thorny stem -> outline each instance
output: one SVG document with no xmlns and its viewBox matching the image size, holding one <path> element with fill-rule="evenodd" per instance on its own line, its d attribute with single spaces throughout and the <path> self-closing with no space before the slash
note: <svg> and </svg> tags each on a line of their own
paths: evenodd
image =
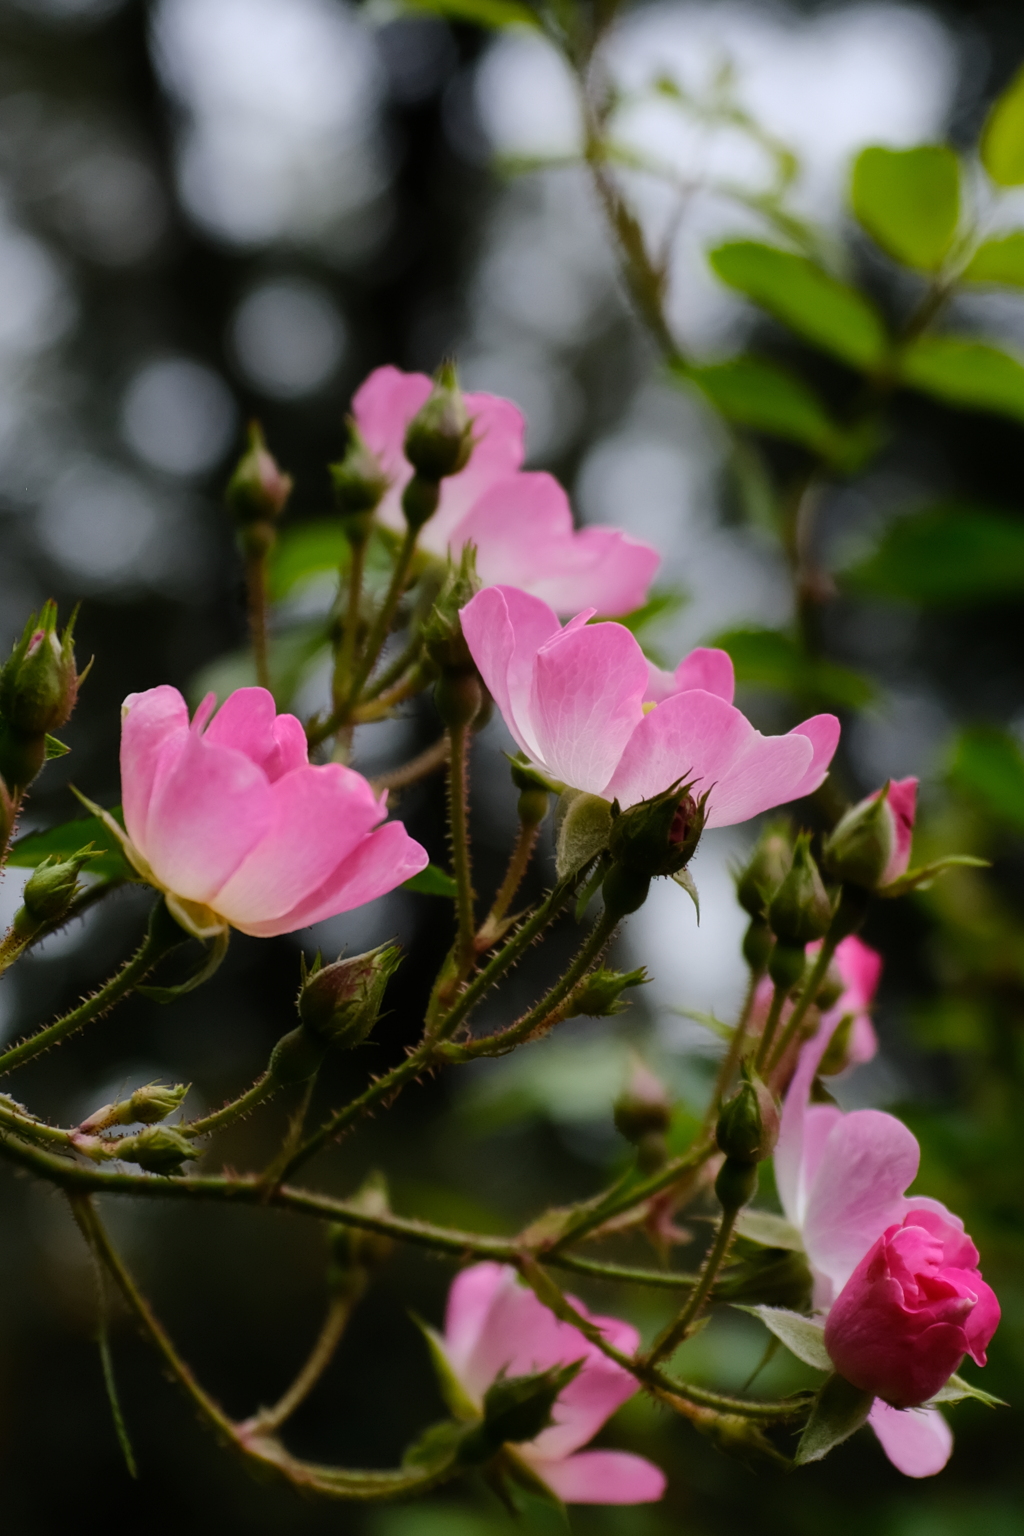
<svg viewBox="0 0 1024 1536">
<path fill-rule="evenodd" d="M 813 1003 L 824 979 L 838 943 L 838 939 L 826 935 L 810 974 L 804 981 L 800 995 L 795 1004 L 791 1015 L 768 1064 L 769 1075 L 776 1069 L 796 1035 L 809 1008 Z"/>
<path fill-rule="evenodd" d="M 489 912 L 476 937 L 475 944 L 478 952 L 483 952 L 492 946 L 500 936 L 506 915 L 524 878 L 538 838 L 541 823 L 521 821 L 505 876 Z"/>
<path fill-rule="evenodd" d="M 338 708 L 347 697 L 356 653 L 366 549 L 366 540 L 358 539 L 349 544 L 350 555 L 347 603 L 343 619 L 341 644 L 336 658 L 332 690 L 334 707 Z"/>
<path fill-rule="evenodd" d="M 150 930 L 136 954 L 96 993 L 82 1001 L 79 1006 L 0 1055 L 0 1074 L 8 1072 L 41 1054 L 59 1041 L 74 1033 L 90 1021 L 104 1014 L 137 986 L 167 950 L 167 941 Z"/>
<path fill-rule="evenodd" d="M 764 972 L 752 969 L 743 1006 L 727 1049 L 722 1059 L 705 1116 L 705 1129 L 709 1128 L 716 1119 L 720 1106 L 741 1058 L 759 984 Z"/>
<path fill-rule="evenodd" d="M 456 883 L 457 953 L 457 979 L 461 980 L 471 969 L 475 959 L 475 922 L 468 820 L 468 747 L 471 738 L 468 725 L 462 724 L 448 727 L 449 759 L 447 783 L 448 816 L 453 875 Z"/>
<path fill-rule="evenodd" d="M 444 735 L 406 763 L 370 779 L 371 786 L 377 795 L 383 790 L 401 789 L 418 782 L 444 766 L 448 759 L 449 746 L 447 735 Z"/>
<path fill-rule="evenodd" d="M 268 1434 L 277 1430 L 298 1408 L 314 1388 L 329 1365 L 344 1333 L 359 1296 L 355 1293 L 333 1297 L 320 1332 L 307 1359 L 289 1388 L 271 1408 L 262 1409 L 241 1429 L 260 1434 Z"/>
<path fill-rule="evenodd" d="M 261 551 L 246 554 L 245 567 L 249 629 L 258 686 L 270 689 L 267 624 L 267 586 L 266 553 Z"/>
<path fill-rule="evenodd" d="M 248 1112 L 273 1094 L 276 1088 L 276 1084 L 269 1071 L 264 1073 L 243 1093 L 217 1110 L 199 1119 L 186 1123 L 182 1128 L 193 1135 L 202 1136 L 221 1128 L 236 1118 Z"/>
<path fill-rule="evenodd" d="M 755 1067 L 758 1072 L 762 1072 L 769 1053 L 784 1005 L 789 995 L 789 989 L 776 983 L 773 992 L 769 1012 L 764 1025 L 755 1060 Z"/>
<path fill-rule="evenodd" d="M 417 630 L 392 662 L 385 668 L 361 691 L 361 698 L 365 701 L 373 700 L 400 680 L 417 659 L 422 645 L 421 636 Z"/>
<path fill-rule="evenodd" d="M 687 1152 L 665 1164 L 658 1172 L 638 1181 L 632 1170 L 610 1190 L 566 1213 L 566 1222 L 555 1241 L 544 1252 L 545 1262 L 553 1262 L 555 1253 L 577 1242 L 618 1215 L 636 1208 L 693 1172 L 716 1153 L 714 1139 L 706 1138 L 695 1143 Z"/>
<path fill-rule="evenodd" d="M 678 1345 L 685 1339 L 689 1330 L 701 1311 L 728 1253 L 739 1211 L 739 1207 L 723 1211 L 715 1240 L 706 1258 L 699 1277 L 687 1301 L 676 1318 L 656 1339 L 646 1358 L 649 1364 L 654 1365 L 673 1354 Z"/>
</svg>

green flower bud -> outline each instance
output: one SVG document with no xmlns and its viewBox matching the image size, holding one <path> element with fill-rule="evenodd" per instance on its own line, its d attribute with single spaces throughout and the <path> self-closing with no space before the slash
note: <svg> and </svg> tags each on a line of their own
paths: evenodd
<svg viewBox="0 0 1024 1536">
<path fill-rule="evenodd" d="M 753 917 L 750 922 L 744 936 L 742 950 L 744 959 L 751 970 L 758 974 L 764 971 L 768 963 L 774 944 L 774 937 L 766 921 L 761 918 Z"/>
<path fill-rule="evenodd" d="M 379 461 L 366 444 L 354 421 L 349 418 L 349 444 L 343 459 L 329 466 L 335 494 L 335 500 L 345 534 L 351 544 L 365 543 L 372 526 L 374 513 L 388 487 L 389 481 Z"/>
<path fill-rule="evenodd" d="M 689 792 L 690 786 L 676 784 L 659 795 L 617 813 L 613 804 L 609 849 L 615 862 L 650 878 L 674 875 L 686 865 L 696 849 L 706 818 L 706 795 L 696 802 Z"/>
<path fill-rule="evenodd" d="M 459 473 L 468 463 L 473 447 L 472 426 L 457 379 L 454 365 L 445 362 L 436 372 L 433 392 L 407 426 L 404 442 L 404 454 L 420 480 L 436 486 L 441 479 Z"/>
<path fill-rule="evenodd" d="M 422 629 L 424 648 L 431 661 L 441 671 L 475 672 L 475 665 L 462 631 L 460 613 L 481 587 L 475 565 L 476 555 L 475 546 L 466 545 L 457 563 L 449 562 L 444 581 Z"/>
<path fill-rule="evenodd" d="M 650 885 L 650 877 L 619 864 L 614 863 L 602 881 L 602 896 L 606 912 L 617 920 L 639 909 L 647 899 Z"/>
<path fill-rule="evenodd" d="M 715 1180 L 715 1193 L 724 1211 L 733 1212 L 743 1208 L 755 1195 L 758 1185 L 758 1164 L 729 1158 L 725 1159 Z"/>
<path fill-rule="evenodd" d="M 645 1136 L 651 1133 L 665 1134 L 671 1122 L 671 1103 L 666 1088 L 638 1057 L 634 1062 L 627 1086 L 615 1102 L 613 1110 L 616 1129 L 629 1142 L 637 1146 Z"/>
<path fill-rule="evenodd" d="M 784 823 L 774 823 L 767 826 L 762 833 L 749 862 L 737 877 L 737 896 L 741 905 L 752 918 L 765 918 L 771 901 L 789 872 L 793 858 L 788 825 Z"/>
<path fill-rule="evenodd" d="M 572 1364 L 555 1366 L 541 1372 L 511 1377 L 500 1374 L 488 1389 L 484 1398 L 484 1420 L 466 1435 L 460 1448 L 460 1459 L 470 1464 L 486 1463 L 505 1444 L 529 1443 L 552 1423 L 552 1412 L 559 1396 L 579 1372 L 583 1364 L 582 1358 Z"/>
<path fill-rule="evenodd" d="M 178 1173 L 186 1161 L 197 1159 L 199 1155 L 186 1134 L 176 1128 L 163 1125 L 153 1125 L 136 1135 L 125 1138 L 116 1143 L 118 1158 L 134 1162 L 149 1172 L 166 1175 Z"/>
<path fill-rule="evenodd" d="M 824 843 L 822 852 L 824 867 L 833 879 L 872 891 L 881 883 L 893 857 L 895 842 L 895 826 L 893 814 L 887 802 L 887 792 L 859 802 L 842 817 Z"/>
<path fill-rule="evenodd" d="M 38 615 L 31 616 L 20 639 L 0 672 L 0 715 L 4 728 L 3 750 L 0 754 L 0 772 L 10 788 L 21 789 L 31 780 L 17 760 L 17 738 L 28 738 L 41 754 L 35 773 L 45 757 L 45 735 L 64 724 L 74 708 L 80 679 L 77 673 L 73 645 L 73 629 L 77 612 L 72 617 L 61 636 L 57 634 L 57 605 L 48 600 Z M 12 760 L 8 766 L 3 759 L 9 756 Z"/>
<path fill-rule="evenodd" d="M 806 959 L 804 947 L 787 943 L 780 940 L 774 946 L 768 959 L 768 974 L 772 982 L 786 993 L 791 992 L 799 983 L 805 971 Z"/>
<path fill-rule="evenodd" d="M 50 855 L 40 863 L 27 881 L 23 891 L 23 904 L 14 917 L 14 929 L 21 934 L 31 933 L 43 926 L 58 921 L 68 910 L 80 889 L 77 878 L 84 864 L 99 853 L 90 846 L 82 849 L 66 860 Z"/>
<path fill-rule="evenodd" d="M 129 1098 L 103 1106 L 82 1122 L 78 1130 L 89 1135 L 115 1126 L 142 1123 L 148 1125 L 160 1122 L 179 1108 L 188 1091 L 188 1085 L 180 1084 L 172 1086 L 151 1082 L 135 1090 Z"/>
<path fill-rule="evenodd" d="M 770 1155 L 778 1138 L 779 1126 L 779 1110 L 773 1095 L 758 1075 L 745 1066 L 745 1076 L 736 1093 L 721 1109 L 716 1128 L 716 1143 L 728 1159 L 738 1162 L 757 1163 Z"/>
<path fill-rule="evenodd" d="M 316 962 L 308 973 L 303 960 L 303 977 L 297 1005 L 303 1028 L 320 1044 L 345 1049 L 356 1046 L 366 1039 L 377 1022 L 387 983 L 401 962 L 402 954 L 398 945 L 385 945 L 364 954 L 337 961 L 325 967 Z"/>
<path fill-rule="evenodd" d="M 292 478 L 282 472 L 266 446 L 261 426 L 253 420 L 248 427 L 248 446 L 232 473 L 225 494 L 228 508 L 244 531 L 249 525 L 263 523 L 272 525 L 283 511 L 293 488 Z"/>
<path fill-rule="evenodd" d="M 803 946 L 822 937 L 828 929 L 832 918 L 831 903 L 810 849 L 810 835 L 802 834 L 797 840 L 794 850 L 792 866 L 771 902 L 768 913 L 770 925 L 779 940 Z"/>
<path fill-rule="evenodd" d="M 623 973 L 602 967 L 594 971 L 571 993 L 563 1018 L 581 1017 L 596 1018 L 613 1016 L 624 1011 L 628 1005 L 620 996 L 626 988 L 645 984 L 649 980 L 643 967 L 627 973 Z"/>
<path fill-rule="evenodd" d="M 279 1039 L 272 1052 L 268 1065 L 268 1072 L 278 1086 L 286 1086 L 305 1081 L 314 1076 L 322 1064 L 327 1050 L 327 1042 L 315 1034 L 303 1024 Z"/>
</svg>

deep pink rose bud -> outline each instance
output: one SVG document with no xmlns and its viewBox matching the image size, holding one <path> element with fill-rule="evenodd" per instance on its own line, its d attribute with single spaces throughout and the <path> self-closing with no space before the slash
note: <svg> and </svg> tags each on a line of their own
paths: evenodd
<svg viewBox="0 0 1024 1536">
<path fill-rule="evenodd" d="M 823 861 L 827 872 L 836 879 L 872 890 L 887 886 L 905 874 L 909 864 L 916 808 L 917 778 L 910 778 L 891 782 L 847 811 L 824 844 Z"/>
<path fill-rule="evenodd" d="M 825 1345 L 837 1371 L 851 1383 L 897 1408 L 913 1408 L 933 1398 L 968 1353 L 980 1366 L 986 1363 L 985 1350 L 1001 1318 L 998 1300 L 977 1269 L 979 1254 L 970 1238 L 937 1210 L 911 1210 L 900 1224 L 889 1226 L 857 1265 L 829 1313 L 825 1328 Z"/>
</svg>

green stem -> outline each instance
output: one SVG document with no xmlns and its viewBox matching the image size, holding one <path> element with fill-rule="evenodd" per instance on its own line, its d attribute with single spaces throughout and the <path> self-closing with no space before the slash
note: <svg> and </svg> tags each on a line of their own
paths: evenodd
<svg viewBox="0 0 1024 1536">
<path fill-rule="evenodd" d="M 369 684 L 362 691 L 363 701 L 372 701 L 400 680 L 416 661 L 422 646 L 421 634 L 417 631 L 389 665 Z"/>
<path fill-rule="evenodd" d="M 653 1365 L 670 1356 L 685 1338 L 704 1305 L 728 1252 L 739 1212 L 739 1208 L 723 1211 L 714 1243 L 706 1258 L 696 1285 L 677 1317 L 656 1339 L 646 1358 L 648 1363 Z"/>
<path fill-rule="evenodd" d="M 163 936 L 158 937 L 151 928 L 136 954 L 96 993 L 82 1002 L 79 1006 L 0 1055 L 0 1074 L 6 1073 L 32 1059 L 81 1028 L 89 1022 L 105 1013 L 134 989 L 172 945 Z"/>
<path fill-rule="evenodd" d="M 343 620 L 341 643 L 336 660 L 332 690 L 334 707 L 338 708 L 347 697 L 355 659 L 366 551 L 366 540 L 360 539 L 350 543 L 350 554 L 347 604 Z"/>
<path fill-rule="evenodd" d="M 505 876 L 489 912 L 476 937 L 476 947 L 479 952 L 490 948 L 499 936 L 503 922 L 526 873 L 539 835 L 540 823 L 521 820 Z"/>
<path fill-rule="evenodd" d="M 307 1359 L 292 1384 L 271 1408 L 260 1410 L 250 1423 L 256 1433 L 269 1434 L 277 1430 L 298 1408 L 311 1392 L 329 1365 L 341 1340 L 358 1298 L 354 1293 L 333 1298 L 329 1307 L 321 1330 Z"/>
<path fill-rule="evenodd" d="M 769 1075 L 774 1071 L 784 1057 L 791 1043 L 796 1036 L 806 1014 L 820 990 L 839 940 L 826 935 L 810 975 L 804 981 L 800 995 L 795 1004 L 792 1013 L 780 1038 L 777 1047 L 768 1064 Z"/>
<path fill-rule="evenodd" d="M 382 790 L 401 789 L 417 782 L 444 766 L 448 759 L 449 744 L 447 733 L 407 762 L 370 779 L 371 786 L 378 795 Z"/>
<path fill-rule="evenodd" d="M 449 834 L 452 858 L 452 870 L 456 887 L 457 948 L 457 980 L 461 981 L 471 968 L 475 959 L 475 921 L 468 819 L 468 748 L 471 737 L 468 725 L 462 724 L 448 727 L 449 757 L 447 781 Z"/>
<path fill-rule="evenodd" d="M 269 1071 L 263 1073 L 244 1093 L 226 1104 L 220 1109 L 201 1118 L 187 1123 L 183 1128 L 196 1136 L 206 1135 L 222 1127 L 239 1116 L 246 1113 L 271 1096 L 276 1090 L 276 1083 Z"/>
<path fill-rule="evenodd" d="M 270 689 L 267 626 L 267 599 L 266 554 L 261 551 L 247 553 L 245 565 L 250 636 L 258 686 Z"/>
<path fill-rule="evenodd" d="M 619 918 L 604 911 L 565 973 L 537 1004 L 505 1030 L 462 1045 L 448 1047 L 444 1054 L 460 1060 L 506 1053 L 538 1030 L 558 1021 L 558 1009 L 582 980 L 610 941 Z"/>
<path fill-rule="evenodd" d="M 617 1216 L 641 1205 L 697 1169 L 717 1151 L 714 1138 L 706 1138 L 697 1142 L 684 1154 L 672 1160 L 656 1173 L 638 1181 L 632 1170 L 611 1190 L 568 1213 L 565 1226 L 544 1254 L 545 1262 L 553 1262 L 557 1252 L 576 1243 Z"/>
<path fill-rule="evenodd" d="M 709 1129 L 715 1122 L 722 1102 L 741 1058 L 759 984 L 764 972 L 752 969 L 742 1009 L 727 1049 L 720 1065 L 705 1117 L 705 1129 Z"/>
<path fill-rule="evenodd" d="M 768 1015 L 764 1025 L 755 1060 L 755 1067 L 758 1072 L 762 1072 L 790 989 L 775 984 Z"/>
</svg>

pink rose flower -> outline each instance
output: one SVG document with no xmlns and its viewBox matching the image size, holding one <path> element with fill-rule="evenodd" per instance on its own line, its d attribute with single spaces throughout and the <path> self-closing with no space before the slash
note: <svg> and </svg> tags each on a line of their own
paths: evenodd
<svg viewBox="0 0 1024 1536">
<path fill-rule="evenodd" d="M 613 1450 L 580 1451 L 616 1409 L 637 1391 L 636 1379 L 608 1358 L 573 1327 L 556 1319 L 509 1267 L 485 1261 L 462 1271 L 452 1284 L 447 1305 L 444 1346 L 451 1369 L 474 1404 L 481 1410 L 485 1393 L 499 1374 L 524 1375 L 583 1360 L 582 1370 L 560 1393 L 553 1410 L 553 1423 L 530 1442 L 513 1446 L 514 1452 L 565 1503 L 632 1504 L 659 1500 L 665 1489 L 665 1476 L 655 1465 L 635 1455 Z M 597 1325 L 616 1349 L 632 1354 L 640 1343 L 636 1330 L 622 1320 L 592 1315 L 576 1298 L 569 1298 L 582 1315 Z"/>
<path fill-rule="evenodd" d="M 393 889 L 426 866 L 427 854 L 399 822 L 384 822 L 386 794 L 377 799 L 364 777 L 340 764 L 309 765 L 304 727 L 293 715 L 276 715 L 272 694 L 261 688 L 243 688 L 232 693 L 212 719 L 216 696 L 206 696 L 190 724 L 186 702 L 174 687 L 162 686 L 126 698 L 122 715 L 121 768 L 127 856 L 143 877 L 165 893 L 169 909 L 188 930 L 204 938 L 231 927 L 256 936 L 284 934 L 363 904 Z"/>
<path fill-rule="evenodd" d="M 832 1007 L 822 1014 L 818 1033 L 826 1045 L 847 1016 L 853 1017 L 843 1069 L 871 1060 L 877 1052 L 878 1040 L 870 1014 L 882 967 L 882 955 L 851 934 L 837 945 L 834 960 L 843 982 L 843 991 Z M 759 1034 L 767 1018 L 774 989 L 771 979 L 764 975 L 758 984 L 751 1023 L 751 1034 Z M 820 950 L 821 940 L 807 946 L 808 957 L 812 962 Z M 793 1010 L 793 1002 L 787 1002 L 783 1007 L 782 1024 L 786 1023 Z"/>
<path fill-rule="evenodd" d="M 635 637 L 616 623 L 587 624 L 593 610 L 583 611 L 562 628 L 554 612 L 541 600 L 511 587 L 496 586 L 479 592 L 461 612 L 462 626 L 470 651 L 515 740 L 532 762 L 557 781 L 629 807 L 658 794 L 682 777 L 695 780 L 695 794 L 709 791 L 707 827 L 736 824 L 772 807 L 809 794 L 823 782 L 838 741 L 839 721 L 832 715 L 817 715 L 784 736 L 762 736 L 732 704 L 732 666 L 723 652 L 699 651 L 686 658 L 674 676 L 652 671 Z M 662 699 L 653 708 L 652 691 Z"/>
<path fill-rule="evenodd" d="M 908 1128 L 892 1115 L 869 1109 L 844 1114 L 836 1105 L 810 1103 L 810 1089 L 829 1039 L 823 1030 L 805 1045 L 785 1099 L 774 1160 L 778 1190 L 786 1217 L 800 1232 L 814 1280 L 814 1305 L 828 1313 L 863 1260 L 886 1233 L 924 1220 L 948 1235 L 951 1256 L 977 1255 L 959 1219 L 934 1199 L 904 1193 L 917 1176 L 920 1157 L 918 1142 Z M 907 1476 L 922 1477 L 940 1472 L 952 1450 L 952 1434 L 937 1408 L 895 1409 L 878 1396 L 867 1419 L 891 1462 Z"/>
<path fill-rule="evenodd" d="M 896 780 L 862 800 L 845 813 L 826 840 L 823 852 L 825 865 L 837 879 L 850 880 L 869 889 L 885 888 L 906 873 L 910 860 L 918 780 L 914 777 Z"/>
<path fill-rule="evenodd" d="M 468 542 L 477 545 L 477 570 L 484 584 L 507 583 L 531 592 L 566 614 L 588 605 L 607 615 L 625 614 L 642 605 L 660 558 L 655 550 L 610 527 L 575 529 L 568 497 L 559 483 L 548 473 L 522 471 L 524 420 L 516 405 L 499 397 L 483 393 L 464 396 L 476 443 L 466 468 L 442 482 L 439 508 L 421 531 L 419 545 L 436 556 L 457 555 Z M 403 454 L 405 427 L 431 394 L 432 382 L 425 374 L 406 374 L 391 366 L 374 370 L 353 397 L 353 416 L 366 442 L 378 458 L 391 483 L 377 513 L 385 525 L 404 532 L 400 496 L 413 471 Z"/>
<path fill-rule="evenodd" d="M 897 1408 L 918 1407 L 936 1394 L 968 1353 L 981 1366 L 986 1365 L 986 1349 L 1001 1316 L 998 1301 L 978 1270 L 978 1251 L 967 1235 L 934 1210 L 916 1209 L 885 1230 L 857 1266 L 828 1314 L 824 1342 L 838 1372 L 853 1384 Z"/>
</svg>

